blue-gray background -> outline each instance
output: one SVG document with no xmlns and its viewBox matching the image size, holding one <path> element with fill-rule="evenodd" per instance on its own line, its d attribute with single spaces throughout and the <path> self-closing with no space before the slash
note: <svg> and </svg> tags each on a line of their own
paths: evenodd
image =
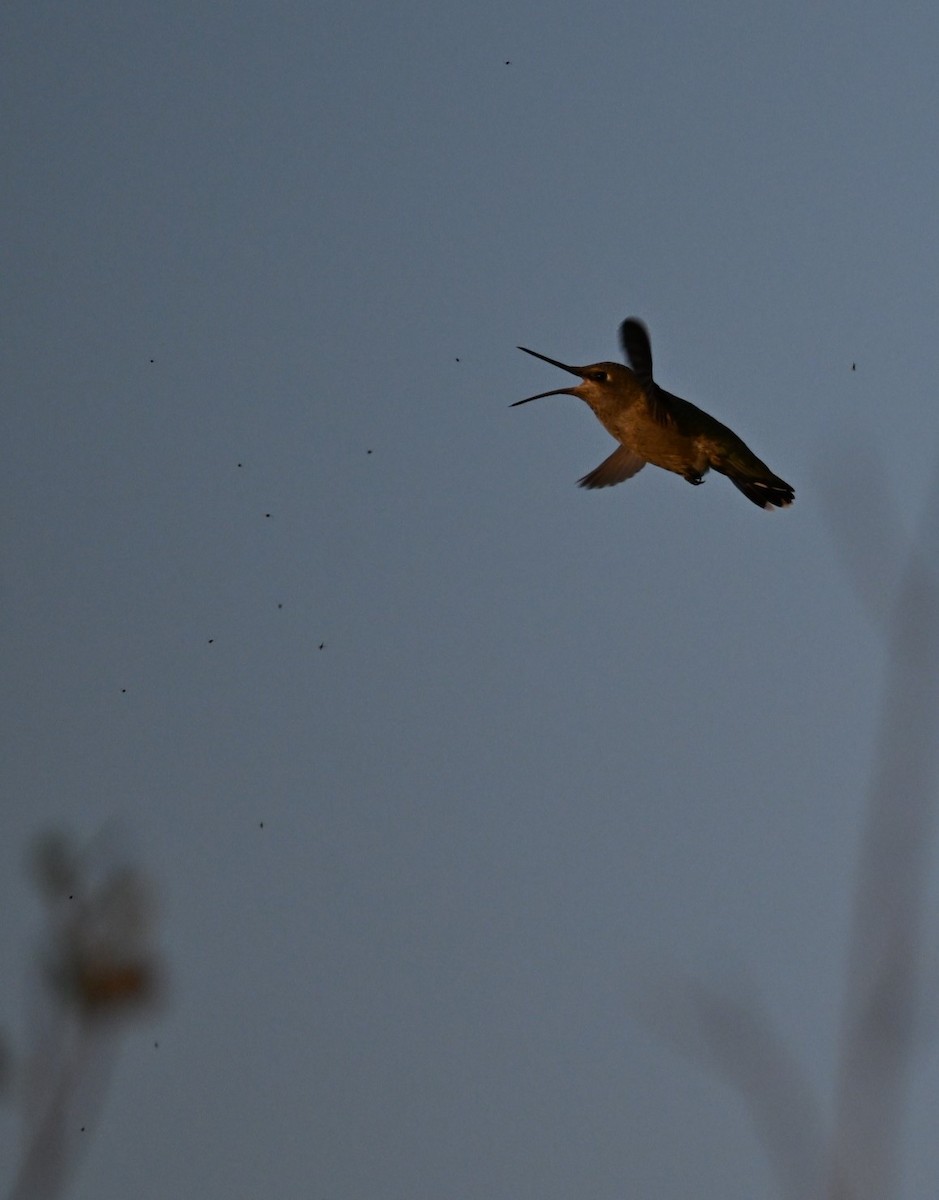
<svg viewBox="0 0 939 1200">
<path fill-rule="evenodd" d="M 939 12 L 933 4 L 556 3 L 56 4 L 8 4 L 2 17 L 8 206 L 3 255 L 4 814 L 0 874 L 1 1023 L 24 1037 L 24 964 L 39 915 L 22 866 L 31 837 L 51 825 L 85 837 L 118 816 L 159 884 L 171 997 L 152 1027 L 131 1030 L 74 1196 L 395 1198 L 742 1197 L 770 1194 L 775 1181 L 739 1095 L 636 1021 L 630 996 L 670 970 L 728 991 L 756 988 L 825 1102 L 831 1093 L 860 818 L 880 708 L 885 646 L 844 567 L 835 528 L 853 528 L 863 559 L 866 480 L 877 478 L 909 531 L 926 499 L 936 451 Z M 731 424 L 797 491 L 793 509 L 764 515 L 718 475 L 698 489 L 653 468 L 617 489 L 587 494 L 573 486 L 612 446 L 585 406 L 562 397 L 510 412 L 509 402 L 568 380 L 515 350 L 518 343 L 574 363 L 617 357 L 616 326 L 629 313 L 650 324 L 659 380 Z M 909 1196 L 935 1195 L 936 1051 L 919 1055 L 907 1146 Z M 881 553 L 866 568 L 888 582 L 894 564 Z"/>
</svg>

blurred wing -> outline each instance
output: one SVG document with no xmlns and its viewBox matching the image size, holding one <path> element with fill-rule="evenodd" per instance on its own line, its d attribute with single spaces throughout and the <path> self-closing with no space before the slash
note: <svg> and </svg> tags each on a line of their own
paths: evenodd
<svg viewBox="0 0 939 1200">
<path fill-rule="evenodd" d="M 653 367 L 651 345 L 648 333 L 642 322 L 635 318 L 629 318 L 622 323 L 620 330 L 621 344 L 628 364 L 648 392 L 653 388 Z"/>
<path fill-rule="evenodd" d="M 579 486 L 589 489 L 601 488 L 615 485 L 632 477 L 645 465 L 645 460 L 625 447 L 621 446 L 595 469 L 578 481 Z"/>
<path fill-rule="evenodd" d="M 653 364 L 650 338 L 644 324 L 636 318 L 629 318 L 622 323 L 620 331 L 621 344 L 628 364 L 645 390 L 650 414 L 657 423 L 664 426 L 675 424 L 675 419 L 669 401 L 669 394 L 658 388 L 653 379 Z"/>
</svg>

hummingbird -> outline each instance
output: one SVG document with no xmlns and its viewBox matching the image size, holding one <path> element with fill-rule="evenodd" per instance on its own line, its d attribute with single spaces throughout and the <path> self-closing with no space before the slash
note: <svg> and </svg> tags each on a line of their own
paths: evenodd
<svg viewBox="0 0 939 1200">
<path fill-rule="evenodd" d="M 582 379 L 578 386 L 541 393 L 513 403 L 512 407 L 552 395 L 571 395 L 584 400 L 604 427 L 621 445 L 601 464 L 578 481 L 581 487 L 592 489 L 612 486 L 633 477 L 647 462 L 683 476 L 691 485 L 700 485 L 709 468 L 725 475 L 751 502 L 764 509 L 789 506 L 794 500 L 794 489 L 766 466 L 734 432 L 688 401 L 664 390 L 653 379 L 651 342 L 645 325 L 636 318 L 627 318 L 620 327 L 620 340 L 629 367 L 609 361 L 580 367 L 568 365 L 521 346 L 520 350 Z"/>
</svg>

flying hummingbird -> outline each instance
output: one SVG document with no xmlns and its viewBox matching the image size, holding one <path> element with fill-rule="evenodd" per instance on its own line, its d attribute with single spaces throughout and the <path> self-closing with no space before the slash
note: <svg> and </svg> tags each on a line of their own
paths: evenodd
<svg viewBox="0 0 939 1200">
<path fill-rule="evenodd" d="M 762 508 L 789 506 L 794 498 L 793 488 L 770 470 L 734 432 L 691 403 L 662 389 L 653 379 L 651 343 L 645 326 L 637 318 L 628 318 L 620 326 L 620 339 L 629 367 L 608 361 L 581 367 L 567 365 L 523 347 L 518 348 L 583 380 L 578 386 L 545 392 L 514 403 L 512 407 L 551 395 L 571 395 L 583 399 L 606 429 L 621 445 L 595 469 L 578 481 L 580 486 L 591 489 L 612 486 L 632 477 L 648 462 L 683 476 L 690 484 L 699 485 L 710 467 L 723 474 L 751 501 Z"/>
</svg>

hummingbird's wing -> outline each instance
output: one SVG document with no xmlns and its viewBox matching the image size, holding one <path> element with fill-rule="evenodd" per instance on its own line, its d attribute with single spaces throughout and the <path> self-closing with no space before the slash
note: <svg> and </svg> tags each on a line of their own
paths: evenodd
<svg viewBox="0 0 939 1200">
<path fill-rule="evenodd" d="M 612 486 L 632 477 L 645 465 L 645 460 L 624 446 L 620 446 L 596 468 L 578 481 L 579 486 L 590 489 Z"/>
<path fill-rule="evenodd" d="M 650 338 L 644 324 L 636 318 L 627 318 L 620 327 L 621 344 L 629 366 L 640 382 L 646 394 L 649 412 L 655 422 L 664 426 L 674 425 L 675 421 L 673 412 L 669 403 L 669 394 L 661 390 L 653 380 L 653 364 Z"/>
<path fill-rule="evenodd" d="M 620 340 L 628 364 L 648 392 L 653 388 L 653 364 L 650 337 L 644 324 L 636 318 L 627 318 L 620 327 Z"/>
</svg>

